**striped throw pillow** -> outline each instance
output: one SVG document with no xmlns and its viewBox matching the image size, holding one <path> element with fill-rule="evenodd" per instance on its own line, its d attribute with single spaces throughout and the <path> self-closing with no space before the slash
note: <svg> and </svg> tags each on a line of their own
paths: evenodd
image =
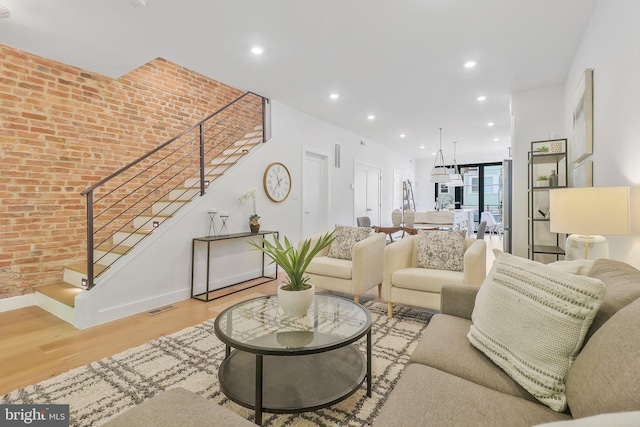
<svg viewBox="0 0 640 427">
<path fill-rule="evenodd" d="M 497 259 L 478 293 L 472 316 L 472 325 L 468 334 L 469 342 L 486 355 L 512 378 L 542 403 L 559 412 L 566 410 L 565 380 L 570 367 L 582 347 L 586 333 L 602 302 L 605 292 L 604 283 L 598 279 L 570 274 L 534 261 L 523 259 L 505 253 Z"/>
</svg>

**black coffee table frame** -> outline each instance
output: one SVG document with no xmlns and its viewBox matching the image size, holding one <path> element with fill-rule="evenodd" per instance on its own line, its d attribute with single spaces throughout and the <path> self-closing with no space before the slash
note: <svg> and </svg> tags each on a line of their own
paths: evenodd
<svg viewBox="0 0 640 427">
<path fill-rule="evenodd" d="M 371 371 L 371 315 L 366 308 L 348 299 L 341 297 L 317 294 L 311 309 L 317 311 L 318 297 L 335 298 L 361 308 L 366 316 L 364 324 L 357 332 L 347 337 L 339 338 L 323 332 L 313 332 L 314 339 L 324 344 L 298 348 L 280 348 L 270 347 L 254 340 L 243 342 L 229 337 L 221 327 L 220 320 L 233 315 L 233 310 L 244 303 L 240 303 L 225 310 L 216 319 L 214 329 L 217 336 L 226 345 L 225 358 L 219 369 L 219 378 L 221 390 L 231 400 L 243 406 L 255 410 L 255 424 L 262 425 L 262 412 L 279 413 L 298 413 L 315 410 L 331 406 L 347 398 L 357 391 L 366 379 L 367 383 L 367 396 L 371 397 L 372 380 Z M 354 344 L 366 335 L 367 339 L 366 359 Z M 277 297 L 259 297 L 252 301 Z"/>
</svg>

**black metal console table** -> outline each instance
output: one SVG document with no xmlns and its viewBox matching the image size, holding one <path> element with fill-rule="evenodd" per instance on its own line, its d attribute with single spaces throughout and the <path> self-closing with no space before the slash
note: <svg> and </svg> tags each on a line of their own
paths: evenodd
<svg viewBox="0 0 640 427">
<path fill-rule="evenodd" d="M 193 238 L 191 258 L 192 262 L 191 271 L 191 294 L 192 298 L 208 302 L 217 298 L 210 298 L 210 272 L 211 243 L 216 242 L 239 239 L 250 237 L 263 236 L 270 234 L 275 235 L 276 238 L 279 238 L 279 231 L 265 231 L 267 230 L 256 233 L 246 232 L 212 236 L 206 236 Z M 207 244 L 206 288 L 204 293 L 195 294 L 194 283 L 195 245 L 200 242 Z M 275 276 L 265 276 L 265 268 L 266 256 L 262 252 L 262 267 L 260 276 L 240 282 L 227 285 L 219 289 L 237 285 L 240 283 L 244 283 L 249 281 L 263 278 L 268 280 L 261 281 L 248 287 L 253 287 L 276 280 L 278 272 L 278 265 L 276 264 Z"/>
</svg>

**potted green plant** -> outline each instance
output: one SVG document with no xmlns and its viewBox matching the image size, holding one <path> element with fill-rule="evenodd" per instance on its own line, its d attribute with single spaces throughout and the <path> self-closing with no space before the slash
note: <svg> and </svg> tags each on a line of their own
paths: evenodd
<svg viewBox="0 0 640 427">
<path fill-rule="evenodd" d="M 549 177 L 545 175 L 542 175 L 537 177 L 536 186 L 540 187 L 544 187 L 549 186 Z"/>
<path fill-rule="evenodd" d="M 541 153 L 545 153 L 549 152 L 549 147 L 545 146 L 547 145 L 541 145 L 543 146 L 539 147 L 537 151 Z"/>
<path fill-rule="evenodd" d="M 250 215 L 249 218 L 249 224 L 251 232 L 251 233 L 256 234 L 259 232 L 260 224 L 259 222 L 260 216 L 254 213 L 254 214 Z"/>
<path fill-rule="evenodd" d="M 249 217 L 249 223 L 250 229 L 252 234 L 257 234 L 259 231 L 260 225 L 259 221 L 260 217 L 256 212 L 256 188 L 251 188 L 253 189 L 248 190 L 239 197 L 239 202 L 243 203 L 249 200 L 252 200 L 252 204 L 253 212 Z"/>
<path fill-rule="evenodd" d="M 323 249 L 330 245 L 334 239 L 333 231 L 320 236 L 312 247 L 312 239 L 307 239 L 302 242 L 299 249 L 293 246 L 287 237 L 284 238 L 284 245 L 274 236 L 273 243 L 261 237 L 261 242 L 249 242 L 253 247 L 267 255 L 272 261 L 280 266 L 287 276 L 284 282 L 278 286 L 278 301 L 286 315 L 297 316 L 305 316 L 313 300 L 315 289 L 313 284 L 308 283 L 309 278 L 305 271 L 313 258 Z"/>
</svg>

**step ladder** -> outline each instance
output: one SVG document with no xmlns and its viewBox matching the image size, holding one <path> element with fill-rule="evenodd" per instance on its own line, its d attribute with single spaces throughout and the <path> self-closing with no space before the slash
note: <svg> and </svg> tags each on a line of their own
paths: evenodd
<svg viewBox="0 0 640 427">
<path fill-rule="evenodd" d="M 411 210 L 416 211 L 415 201 L 412 188 L 412 185 L 410 181 L 403 181 L 403 212 L 406 210 Z"/>
</svg>

